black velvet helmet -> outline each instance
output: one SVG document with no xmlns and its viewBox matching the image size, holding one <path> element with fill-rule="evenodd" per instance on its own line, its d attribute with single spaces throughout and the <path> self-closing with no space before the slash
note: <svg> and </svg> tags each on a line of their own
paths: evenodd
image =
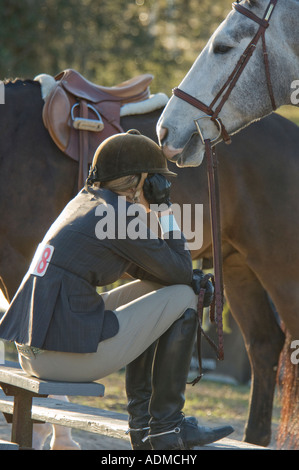
<svg viewBox="0 0 299 470">
<path fill-rule="evenodd" d="M 114 135 L 108 138 L 99 145 L 94 155 L 88 179 L 88 183 L 109 181 L 124 176 L 145 173 L 159 173 L 167 176 L 177 176 L 167 168 L 167 161 L 160 147 L 151 139 L 141 134 L 138 130 L 132 129 L 127 132 Z"/>
</svg>

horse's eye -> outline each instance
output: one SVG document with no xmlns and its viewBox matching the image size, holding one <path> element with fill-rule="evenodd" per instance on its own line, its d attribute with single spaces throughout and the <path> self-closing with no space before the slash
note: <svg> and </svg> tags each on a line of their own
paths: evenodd
<svg viewBox="0 0 299 470">
<path fill-rule="evenodd" d="M 222 44 L 217 44 L 219 45 L 215 45 L 214 49 L 214 53 L 217 54 L 224 54 L 228 52 L 232 49 L 232 47 Z"/>
</svg>

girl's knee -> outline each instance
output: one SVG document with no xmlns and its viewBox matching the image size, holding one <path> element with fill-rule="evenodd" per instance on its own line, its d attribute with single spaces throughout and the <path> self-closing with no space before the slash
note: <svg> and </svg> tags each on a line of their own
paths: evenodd
<svg viewBox="0 0 299 470">
<path fill-rule="evenodd" d="M 198 297 L 194 292 L 191 286 L 180 284 L 178 285 L 172 286 L 174 291 L 174 294 L 177 299 L 183 300 L 187 310 L 188 307 L 189 308 L 197 309 Z"/>
</svg>

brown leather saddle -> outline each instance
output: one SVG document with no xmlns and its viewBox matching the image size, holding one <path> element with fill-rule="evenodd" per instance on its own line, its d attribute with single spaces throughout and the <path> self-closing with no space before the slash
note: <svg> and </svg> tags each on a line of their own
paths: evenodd
<svg viewBox="0 0 299 470">
<path fill-rule="evenodd" d="M 102 141 L 112 135 L 123 131 L 120 122 L 120 107 L 126 103 L 142 101 L 148 98 L 150 94 L 149 86 L 153 78 L 150 74 L 140 75 L 112 87 L 105 87 L 94 84 L 86 79 L 78 72 L 68 68 L 55 77 L 57 83 L 46 99 L 43 109 L 43 120 L 44 124 L 55 143 L 66 155 L 79 162 L 78 190 L 82 188 L 87 177 L 89 165 L 92 161 L 95 150 Z"/>
</svg>

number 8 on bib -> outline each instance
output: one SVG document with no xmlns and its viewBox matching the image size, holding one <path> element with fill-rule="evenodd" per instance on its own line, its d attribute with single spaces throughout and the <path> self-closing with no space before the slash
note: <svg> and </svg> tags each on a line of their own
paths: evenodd
<svg viewBox="0 0 299 470">
<path fill-rule="evenodd" d="M 29 270 L 31 274 L 42 277 L 43 276 L 44 276 L 47 270 L 54 251 L 54 247 L 50 245 L 39 245 L 39 246 L 32 262 Z"/>
</svg>

